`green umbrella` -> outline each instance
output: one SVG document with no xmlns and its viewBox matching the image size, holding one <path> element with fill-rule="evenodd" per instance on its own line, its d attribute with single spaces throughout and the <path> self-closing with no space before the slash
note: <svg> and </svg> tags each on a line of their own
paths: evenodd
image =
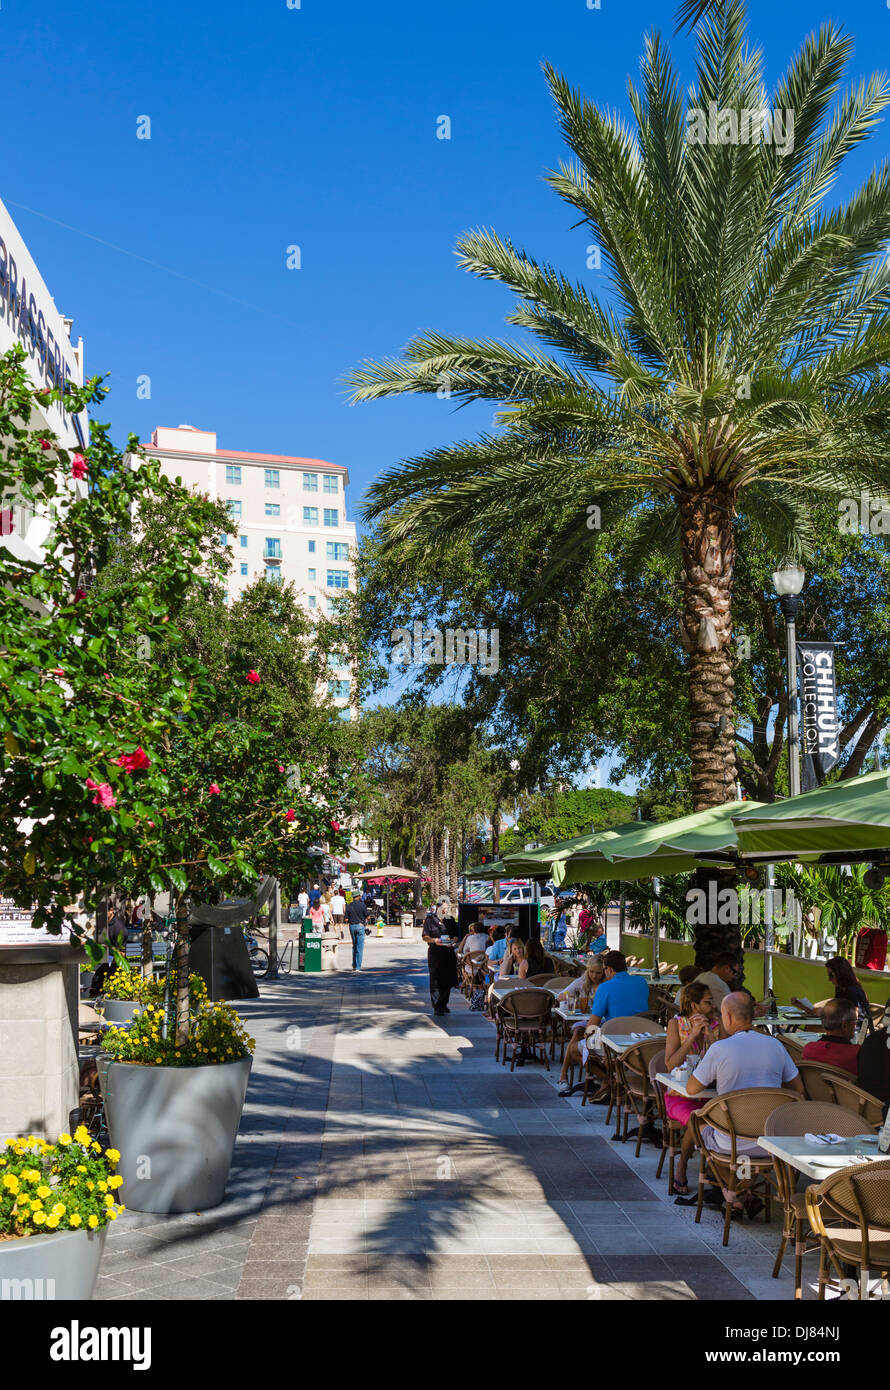
<svg viewBox="0 0 890 1390">
<path fill-rule="evenodd" d="M 736 842 L 736 833 L 732 818 L 740 810 L 740 802 L 731 802 L 661 824 L 637 825 L 628 833 L 590 850 L 578 850 L 553 861 L 553 877 L 556 884 L 593 882 L 612 878 L 627 881 L 639 878 L 659 877 L 688 871 L 700 866 L 734 862 Z"/>
<path fill-rule="evenodd" d="M 640 828 L 642 823 L 637 821 L 624 823 L 567 840 L 548 843 L 533 850 L 518 851 L 504 855 L 504 863 L 509 874 L 517 877 L 550 875 L 553 862 L 582 850 L 592 850 L 601 844 Z"/>
<path fill-rule="evenodd" d="M 878 771 L 828 785 L 783 801 L 749 808 L 733 804 L 739 854 L 745 858 L 796 858 L 890 849 L 890 778 L 886 772 Z"/>
<path fill-rule="evenodd" d="M 507 876 L 503 860 L 499 859 L 488 863 L 470 867 L 463 871 L 463 876 L 468 879 L 483 880 L 501 878 Z"/>
</svg>

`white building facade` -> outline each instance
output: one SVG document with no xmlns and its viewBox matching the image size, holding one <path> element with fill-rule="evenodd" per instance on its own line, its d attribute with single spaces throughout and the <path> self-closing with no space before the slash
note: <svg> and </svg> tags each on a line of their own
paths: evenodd
<svg viewBox="0 0 890 1390">
<path fill-rule="evenodd" d="M 310 619 L 322 615 L 336 617 L 338 598 L 354 588 L 355 524 L 346 519 L 347 469 L 341 465 L 304 457 L 252 453 L 218 448 L 216 433 L 185 426 L 157 428 L 143 448 L 147 454 L 159 458 L 164 474 L 227 504 L 232 526 L 226 537 L 235 561 L 228 582 L 228 602 L 235 600 L 251 582 L 262 575 L 272 583 L 292 582 Z M 345 712 L 352 708 L 350 671 L 347 660 L 334 655 L 328 659 L 327 688 L 330 696 Z"/>
</svg>

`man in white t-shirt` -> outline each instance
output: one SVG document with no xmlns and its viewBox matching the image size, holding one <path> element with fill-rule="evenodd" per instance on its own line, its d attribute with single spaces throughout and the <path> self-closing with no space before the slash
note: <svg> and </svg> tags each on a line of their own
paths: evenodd
<svg viewBox="0 0 890 1390">
<path fill-rule="evenodd" d="M 301 888 L 297 899 L 301 914 L 301 918 L 305 918 L 308 914 L 309 904 L 309 897 L 305 888 Z"/>
<path fill-rule="evenodd" d="M 721 1017 L 726 1037 L 712 1044 L 686 1084 L 687 1094 L 691 1097 L 713 1085 L 719 1095 L 751 1088 L 783 1088 L 805 1097 L 804 1086 L 794 1062 L 781 1042 L 767 1033 L 753 1030 L 754 1002 L 748 993 L 737 992 L 726 995 L 721 1007 Z M 731 1152 L 730 1137 L 710 1126 L 705 1126 L 702 1137 L 709 1149 Z M 736 1145 L 736 1153 L 746 1153 L 754 1157 L 768 1157 L 767 1153 L 752 1139 L 738 1139 Z M 728 1201 L 732 1195 L 735 1206 L 741 1208 L 743 1202 L 724 1188 L 724 1196 Z"/>
<path fill-rule="evenodd" d="M 345 934 L 343 928 L 345 920 L 345 914 L 346 904 L 345 899 L 338 884 L 331 899 L 331 907 L 334 925 L 338 927 L 342 938 Z"/>
</svg>

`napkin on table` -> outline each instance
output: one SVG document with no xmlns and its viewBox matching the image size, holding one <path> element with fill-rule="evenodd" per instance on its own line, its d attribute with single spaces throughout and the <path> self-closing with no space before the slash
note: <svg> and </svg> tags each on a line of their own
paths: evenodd
<svg viewBox="0 0 890 1390">
<path fill-rule="evenodd" d="M 807 1132 L 804 1136 L 806 1142 L 814 1144 L 831 1145 L 844 1142 L 842 1136 L 834 1133 L 830 1133 L 818 1134 Z"/>
</svg>

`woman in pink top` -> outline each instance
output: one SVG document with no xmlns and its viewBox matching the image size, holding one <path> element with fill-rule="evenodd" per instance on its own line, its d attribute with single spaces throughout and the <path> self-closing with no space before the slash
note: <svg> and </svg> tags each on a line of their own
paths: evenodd
<svg viewBox="0 0 890 1390">
<path fill-rule="evenodd" d="M 694 1066 L 711 1044 L 722 1036 L 722 1027 L 714 1007 L 712 995 L 707 985 L 696 981 L 683 988 L 681 1013 L 668 1021 L 665 1049 L 666 1069 L 672 1070 L 688 1063 Z M 668 1090 L 665 1096 L 665 1106 L 668 1116 L 677 1123 L 684 1126 L 684 1134 L 675 1172 L 672 1192 L 676 1195 L 688 1196 L 687 1166 L 694 1144 L 694 1138 L 688 1123 L 691 1113 L 706 1103 Z"/>
<path fill-rule="evenodd" d="M 323 932 L 325 925 L 325 915 L 320 903 L 315 903 L 309 910 L 309 915 L 312 922 L 313 930 Z"/>
</svg>

